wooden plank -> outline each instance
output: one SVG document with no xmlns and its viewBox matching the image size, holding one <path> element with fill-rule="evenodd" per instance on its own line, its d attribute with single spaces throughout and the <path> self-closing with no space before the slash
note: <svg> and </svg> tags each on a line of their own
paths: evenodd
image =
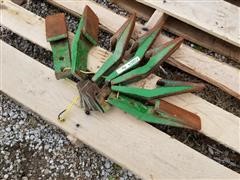
<svg viewBox="0 0 240 180">
<path fill-rule="evenodd" d="M 145 6 L 145 5 L 133 0 L 110 0 L 110 2 L 111 2 L 118 5 L 120 7 L 131 13 L 135 12 L 137 16 L 138 17 L 139 17 L 145 20 L 145 21 L 149 21 L 148 20 L 153 13 L 154 11 L 154 9 L 148 6 Z"/>
<path fill-rule="evenodd" d="M 166 22 L 165 21 L 164 29 L 177 35 L 180 36 L 184 37 L 185 39 L 197 44 L 208 49 L 213 51 L 230 58 L 231 59 L 237 62 L 240 62 L 240 48 L 214 36 L 183 22 L 177 19 L 170 16 L 169 16 Z M 118 0 L 114 0 L 114 3 L 125 9 L 129 12 L 131 13 L 135 12 L 136 13 L 138 17 L 142 17 L 145 21 L 149 20 L 153 15 L 155 16 L 151 18 L 158 17 L 154 15 L 154 9 L 147 6 L 136 1 Z M 155 10 L 159 12 L 157 13 L 161 13 L 163 12 L 159 10 Z"/>
<path fill-rule="evenodd" d="M 160 19 L 164 17 L 162 16 L 166 16 L 165 19 L 166 17 L 165 23 L 168 18 L 168 15 L 165 14 L 160 11 L 156 10 L 155 10 L 151 17 L 150 16 L 149 20 L 143 25 L 149 29 L 153 28 L 155 24 L 157 24 Z"/>
<path fill-rule="evenodd" d="M 240 99 L 240 83 L 239 79 L 240 75 L 240 70 L 224 63 L 218 61 L 213 58 L 191 48 L 183 44 L 180 49 L 169 59 L 168 63 L 179 68 L 212 84 L 220 88 L 239 99 Z M 84 8 L 86 4 L 90 6 L 98 16 L 100 20 L 100 23 L 109 28 L 113 32 L 117 31 L 120 26 L 125 22 L 126 18 L 116 14 L 113 12 L 91 1 L 86 1 L 82 0 L 76 1 L 47 0 L 49 2 L 70 12 L 74 12 L 74 14 L 81 13 L 78 16 L 82 13 Z M 171 40 L 167 36 L 161 35 L 157 40 L 157 44 Z M 142 26 L 140 24 L 136 24 L 136 29 L 138 32 L 141 31 Z"/>
<path fill-rule="evenodd" d="M 240 48 L 225 41 L 202 31 L 201 30 L 194 27 L 176 19 L 172 17 L 169 17 L 164 28 L 164 29 L 169 31 L 179 36 L 181 36 L 190 41 L 208 49 L 213 51 L 230 58 L 231 59 L 237 62 L 240 62 Z"/>
<path fill-rule="evenodd" d="M 175 96 L 174 98 L 170 98 L 166 99 L 168 101 L 181 107 L 189 110 L 196 113 L 201 117 L 202 121 L 202 133 L 227 146 L 240 153 L 240 148 L 239 139 L 237 135 L 239 134 L 240 118 L 237 117 L 223 110 L 192 94 L 186 94 L 188 95 Z M 22 8 L 11 3 L 5 3 L 5 5 L 8 9 L 8 11 L 3 11 L 3 14 L 7 21 L 3 21 L 4 26 L 5 25 L 13 31 L 33 42 L 41 46 L 46 49 L 51 50 L 50 46 L 45 37 L 45 23 L 44 19 L 39 17 L 32 13 Z M 88 67 L 91 71 L 95 72 L 101 66 L 105 59 L 109 56 L 109 52 L 101 48 L 97 47 L 98 48 L 93 48 L 89 56 Z M 150 87 L 154 87 L 155 83 L 156 75 L 153 80 L 149 79 L 147 81 L 150 85 Z M 28 32 L 31 27 L 34 27 L 34 31 Z M 73 36 L 73 34 L 70 35 Z"/>
<path fill-rule="evenodd" d="M 201 1 L 185 1 L 173 0 L 169 1 L 151 0 L 136 0 L 139 2 L 160 10 L 184 22 L 200 29 L 217 37 L 237 46 L 240 47 L 240 25 L 239 20 L 240 12 L 240 8 L 223 0 Z"/>
<path fill-rule="evenodd" d="M 172 138 L 164 133 L 143 122 L 139 121 L 117 109 L 113 108 L 110 112 L 105 114 L 93 113 L 89 116 L 84 113 L 78 106 L 74 106 L 65 123 L 56 120 L 58 115 L 71 101 L 78 93 L 75 83 L 68 80 L 63 80 L 57 81 L 52 70 L 36 61 L 5 43 L 1 42 L 1 68 L 3 71 L 0 84 L 2 85 L 1 90 L 8 95 L 40 115 L 49 122 L 54 124 L 97 150 L 117 162 L 121 165 L 128 168 L 137 174 L 146 179 L 177 178 L 189 179 L 194 178 L 236 178 L 240 176 L 231 170 L 204 156 Z M 18 74 L 11 73 L 13 68 Z M 80 127 L 76 127 L 78 123 Z"/>
</svg>

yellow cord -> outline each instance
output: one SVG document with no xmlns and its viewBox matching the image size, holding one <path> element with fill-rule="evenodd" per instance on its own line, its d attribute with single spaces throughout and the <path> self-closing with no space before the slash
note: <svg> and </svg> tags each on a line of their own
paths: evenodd
<svg viewBox="0 0 240 180">
<path fill-rule="evenodd" d="M 58 118 L 58 120 L 63 122 L 64 120 L 65 122 L 65 119 L 68 113 L 70 112 L 74 105 L 76 105 L 78 101 L 80 98 L 80 96 L 75 96 L 77 97 L 74 97 L 72 101 L 67 105 L 66 109 L 59 113 Z"/>
</svg>

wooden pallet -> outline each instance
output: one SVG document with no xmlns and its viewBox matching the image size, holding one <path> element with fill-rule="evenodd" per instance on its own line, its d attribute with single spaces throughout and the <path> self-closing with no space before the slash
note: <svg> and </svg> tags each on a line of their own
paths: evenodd
<svg viewBox="0 0 240 180">
<path fill-rule="evenodd" d="M 49 122 L 56 125 L 68 133 L 74 136 L 120 164 L 121 165 L 128 168 L 140 176 L 146 179 L 175 178 L 181 178 L 185 179 L 189 178 L 225 178 L 238 179 L 239 175 L 177 141 L 164 133 L 143 122 L 141 122 L 117 109 L 113 108 L 113 110 L 106 114 L 101 114 L 95 113 L 91 116 L 86 116 L 82 110 L 77 106 L 74 107 L 65 123 L 61 123 L 56 120 L 57 116 L 65 107 L 78 93 L 74 83 L 69 80 L 55 81 L 54 72 L 50 69 L 1 41 L 1 69 L 3 69 L 3 76 L 1 79 L 1 90 L 8 95 L 40 115 Z M 240 153 L 239 137 L 238 139 L 240 118 L 237 117 L 221 109 L 192 94 L 186 94 L 165 99 L 168 101 L 198 114 L 202 119 L 203 127 L 201 132 Z M 51 46 L 46 42 L 45 33 L 45 23 L 44 19 L 6 0 L 1 1 L 1 12 L 4 18 L 1 19 L 1 24 L 23 37 L 49 50 Z M 107 57 L 110 53 L 98 47 L 90 51 L 88 68 L 94 73 Z M 99 11 L 104 12 L 106 17 L 112 15 L 111 11 L 103 8 L 96 4 L 92 5 L 92 1 L 77 1 L 75 5 L 83 8 L 84 3 L 89 3 L 95 12 Z M 159 77 L 152 75 L 141 84 L 144 86 L 153 86 Z M 104 19 L 100 16 L 101 23 L 106 26 Z M 16 75 L 12 73 L 11 69 L 15 69 L 18 74 Z M 81 124 L 78 129 L 75 124 Z M 68 10 L 73 13 L 73 8 Z M 123 17 L 116 15 L 120 19 Z"/>
<path fill-rule="evenodd" d="M 173 17 L 169 16 L 168 17 L 168 18 L 164 25 L 164 29 L 177 35 L 180 36 L 184 37 L 185 39 L 197 44 L 208 49 L 221 54 L 237 62 L 240 62 L 240 47 L 238 47 L 223 40 L 209 34 L 203 31 L 183 22 Z M 155 10 L 155 9 L 138 2 L 134 0 L 131 1 L 127 0 L 110 0 L 119 6 L 125 9 L 129 12 L 131 13 L 135 12 L 139 18 L 141 18 L 147 21 L 152 17 L 153 19 L 154 17 L 154 12 L 159 14 L 164 12 L 160 10 Z"/>
<path fill-rule="evenodd" d="M 207 1 L 185 1 L 173 0 L 169 1 L 153 0 L 136 0 L 139 2 L 160 10 L 184 22 L 200 29 L 204 31 L 239 47 L 240 47 L 240 26 L 239 22 L 240 8 L 234 5 L 223 0 Z"/>
</svg>

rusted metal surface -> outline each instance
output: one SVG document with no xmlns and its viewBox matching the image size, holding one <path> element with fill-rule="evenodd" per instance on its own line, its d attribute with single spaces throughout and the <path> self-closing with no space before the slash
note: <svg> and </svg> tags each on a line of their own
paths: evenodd
<svg viewBox="0 0 240 180">
<path fill-rule="evenodd" d="M 80 95 L 81 102 L 81 106 L 85 109 L 86 114 L 89 114 L 91 110 L 92 111 L 98 111 L 102 112 L 103 111 L 101 107 L 98 103 L 95 98 L 98 93 L 99 95 L 100 89 L 95 83 L 94 83 L 89 80 L 84 80 L 86 81 L 80 81 L 77 83 L 77 87 L 79 91 Z"/>
<path fill-rule="evenodd" d="M 97 94 L 96 95 L 96 99 L 101 107 L 102 107 L 103 111 L 106 112 L 109 110 L 110 110 L 111 106 L 108 102 L 107 104 L 107 100 L 112 91 L 111 92 L 111 88 L 108 86 L 106 85 L 102 87 L 100 92 Z"/>
<path fill-rule="evenodd" d="M 65 78 L 70 76 L 71 74 L 71 70 L 70 68 L 71 64 L 70 45 L 69 47 L 68 35 L 67 26 L 65 21 L 65 17 L 63 13 L 59 13 L 59 14 L 48 16 L 47 17 L 45 23 L 46 21 L 46 31 L 47 41 L 49 41 L 53 52 L 53 56 L 55 75 L 57 79 L 60 79 Z"/>
<path fill-rule="evenodd" d="M 62 35 L 67 36 L 68 33 L 66 24 L 65 17 L 64 13 L 60 13 L 58 14 L 57 14 L 49 16 L 46 17 L 46 35 L 47 39 L 50 39 L 57 36 L 61 36 Z"/>
<path fill-rule="evenodd" d="M 180 120 L 185 125 L 191 128 L 196 130 L 200 130 L 201 128 L 201 122 L 200 117 L 193 113 L 179 107 L 169 103 L 163 100 L 161 100 L 159 107 L 159 109 L 169 114 L 174 117 L 175 117 Z"/>
<path fill-rule="evenodd" d="M 85 17 L 85 26 L 83 28 L 83 33 L 86 34 L 87 34 L 97 42 L 98 40 L 99 28 L 95 28 L 99 26 L 99 20 L 95 13 L 92 10 L 89 6 L 86 6 L 84 10 L 83 17 Z"/>
<path fill-rule="evenodd" d="M 111 38 L 110 41 L 111 49 L 115 49 L 115 46 L 117 42 L 121 36 L 123 32 L 124 32 L 129 25 L 130 25 L 129 32 L 126 37 L 126 40 L 123 45 L 125 51 L 127 47 L 127 44 L 130 40 L 134 27 L 135 27 L 136 15 L 134 12 L 128 19 L 114 34 Z"/>
</svg>

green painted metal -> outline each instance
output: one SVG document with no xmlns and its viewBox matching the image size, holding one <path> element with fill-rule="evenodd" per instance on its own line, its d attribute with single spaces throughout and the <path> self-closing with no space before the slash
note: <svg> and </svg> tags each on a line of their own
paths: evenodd
<svg viewBox="0 0 240 180">
<path fill-rule="evenodd" d="M 182 120 L 180 119 L 175 118 L 174 116 L 170 115 L 165 112 L 160 110 L 160 109 L 156 111 L 154 106 L 149 106 L 145 105 L 141 102 L 123 95 L 121 95 L 117 96 L 116 94 L 112 93 L 107 100 L 107 102 L 116 107 L 133 116 L 142 121 L 148 122 L 150 123 L 166 125 L 178 127 L 186 127 L 186 125 L 182 124 Z M 159 108 L 159 103 L 162 101 L 158 101 L 158 106 Z"/>
<path fill-rule="evenodd" d="M 119 76 L 111 81 L 111 84 L 127 83 L 135 81 L 141 78 L 143 78 L 149 75 L 151 72 L 155 70 L 155 68 L 168 58 L 181 44 L 183 40 L 182 38 L 177 38 L 175 39 L 162 45 L 158 48 L 158 52 L 154 54 L 144 66 L 136 68 L 120 76 Z"/>
<path fill-rule="evenodd" d="M 50 42 L 53 54 L 53 58 L 55 74 L 56 78 L 59 79 L 69 77 L 71 74 L 71 68 L 70 70 L 71 64 L 71 59 L 69 49 L 69 43 L 67 38 L 65 38 L 61 40 L 58 39 L 58 41 L 54 41 Z"/>
<path fill-rule="evenodd" d="M 177 40 L 177 42 L 171 41 L 173 42 L 169 45 L 168 45 L 158 52 L 158 53 L 151 57 L 149 61 L 143 66 L 132 70 L 116 78 L 111 81 L 112 84 L 126 83 L 138 80 L 139 78 L 143 78 L 147 76 L 153 71 L 156 66 L 163 62 L 168 55 L 174 50 L 172 49 L 176 49 L 176 46 L 180 44 L 179 43 Z"/>
<path fill-rule="evenodd" d="M 95 74 L 92 78 L 92 81 L 96 82 L 100 80 L 100 78 L 101 78 L 109 72 L 112 68 L 120 63 L 122 59 L 121 59 L 125 51 L 126 47 L 127 44 L 130 38 L 134 28 L 135 22 L 135 13 L 134 15 L 130 17 L 126 23 L 120 28 L 120 32 L 117 39 L 115 50 L 113 53 L 106 61 L 101 67 Z"/>
<path fill-rule="evenodd" d="M 65 20 L 64 14 L 60 13 L 46 17 L 46 33 L 47 41 L 50 42 L 53 54 L 53 62 L 55 73 L 56 78 L 59 79 L 68 77 L 72 74 L 70 69 L 71 65 L 71 59 L 69 50 L 69 46 L 67 28 Z"/>
<path fill-rule="evenodd" d="M 47 41 L 50 42 L 61 40 L 69 37 L 65 34 L 60 34 L 62 35 L 58 35 L 51 37 L 47 38 Z"/>
<path fill-rule="evenodd" d="M 83 33 L 83 29 L 86 25 L 86 21 L 84 17 L 82 17 L 80 22 L 73 40 L 71 51 L 72 59 L 72 63 L 71 70 L 74 75 L 79 76 L 80 73 L 81 75 L 81 71 L 87 71 L 87 62 L 88 54 L 93 45 L 97 45 L 97 42 L 92 38 L 90 36 Z"/>
<path fill-rule="evenodd" d="M 114 91 L 122 93 L 126 95 L 140 99 L 146 99 L 144 100 L 150 99 L 154 99 L 177 94 L 191 90 L 194 87 L 190 86 L 184 86 L 162 87 L 158 87 L 154 89 L 146 89 L 134 87 L 128 86 L 111 86 L 112 91 Z"/>
<path fill-rule="evenodd" d="M 140 63 L 143 58 L 145 54 L 152 44 L 156 38 L 160 31 L 162 26 L 158 26 L 160 27 L 153 28 L 151 32 L 147 33 L 147 36 L 145 36 L 140 39 L 138 43 L 138 48 L 135 54 L 130 60 L 107 76 L 105 79 L 106 82 L 110 82 L 113 79 L 127 71 L 135 67 Z"/>
</svg>

